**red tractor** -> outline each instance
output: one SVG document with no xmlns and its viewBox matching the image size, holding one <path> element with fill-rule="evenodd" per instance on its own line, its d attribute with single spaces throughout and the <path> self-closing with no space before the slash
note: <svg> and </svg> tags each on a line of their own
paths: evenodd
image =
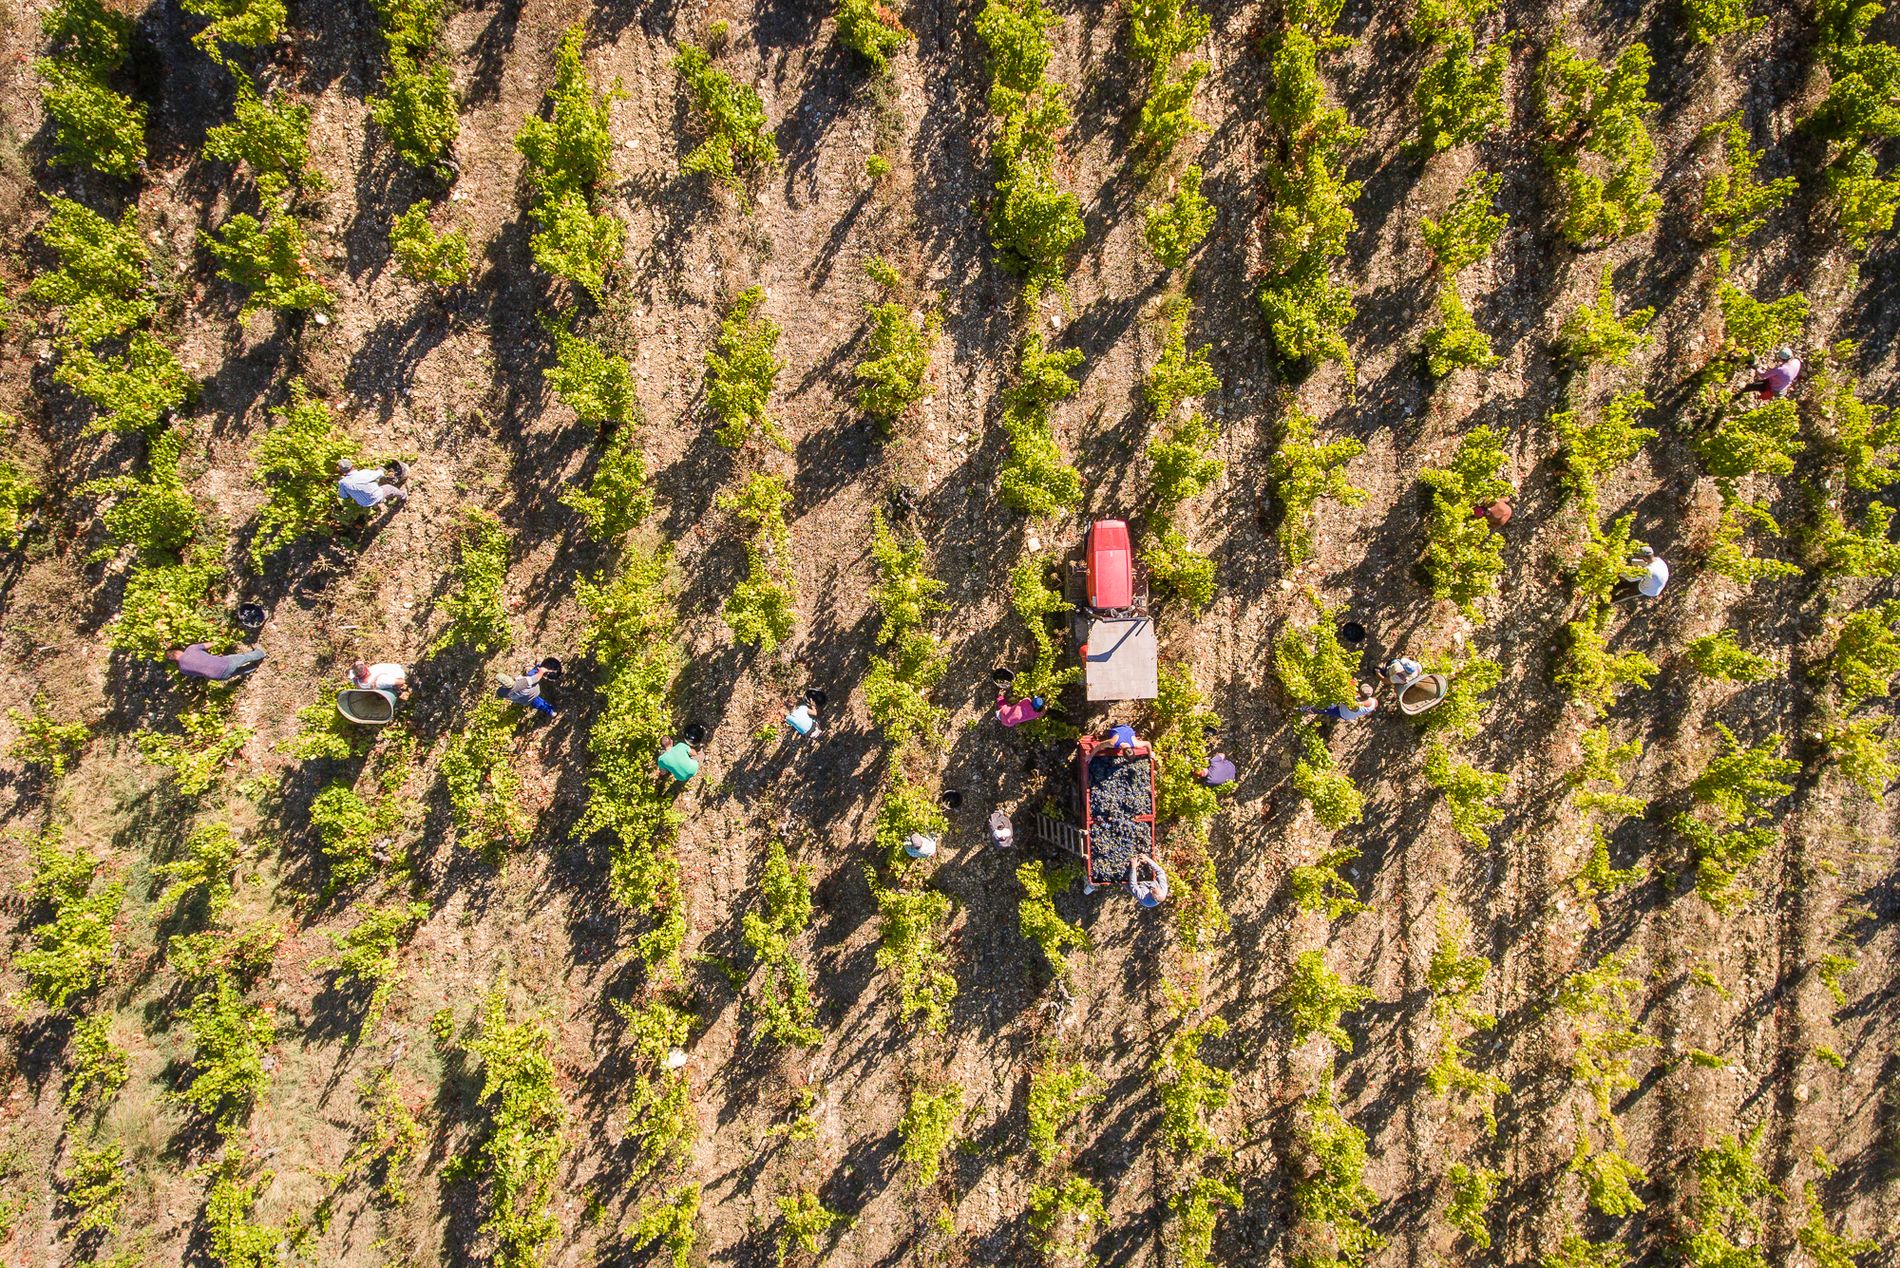
<svg viewBox="0 0 1900 1268">
<path fill-rule="evenodd" d="M 1093 522 L 1088 531 L 1081 561 L 1070 564 L 1066 597 L 1078 607 L 1072 625 L 1084 667 L 1087 698 L 1090 702 L 1155 698 L 1158 689 L 1156 633 L 1148 609 L 1147 579 L 1135 562 L 1127 523 L 1118 519 Z"/>
<path fill-rule="evenodd" d="M 1134 601 L 1134 566 L 1127 525 L 1122 520 L 1095 521 L 1088 531 L 1085 549 L 1086 584 L 1086 604 L 1096 611 L 1112 612 L 1130 608 Z"/>
</svg>

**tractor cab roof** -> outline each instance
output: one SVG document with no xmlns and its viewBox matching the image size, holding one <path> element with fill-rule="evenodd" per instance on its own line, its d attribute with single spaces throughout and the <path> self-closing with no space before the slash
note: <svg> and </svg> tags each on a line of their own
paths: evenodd
<svg viewBox="0 0 1900 1268">
<path fill-rule="evenodd" d="M 1127 523 L 1119 520 L 1100 520 L 1090 526 L 1087 548 L 1087 602 L 1090 607 L 1099 610 L 1118 610 L 1131 606 L 1134 593 L 1133 563 Z"/>
</svg>

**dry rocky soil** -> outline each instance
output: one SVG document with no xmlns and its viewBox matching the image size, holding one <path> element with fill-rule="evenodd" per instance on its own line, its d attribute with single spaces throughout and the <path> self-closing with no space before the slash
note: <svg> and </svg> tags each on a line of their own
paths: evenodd
<svg viewBox="0 0 1900 1268">
<path fill-rule="evenodd" d="M 428 1019 L 448 1009 L 458 1027 L 495 982 L 555 1033 L 554 1065 L 568 1115 L 548 1264 L 643 1263 L 621 1232 L 649 1187 L 629 1182 L 619 992 L 632 934 L 605 891 L 605 850 L 573 832 L 584 802 L 594 666 L 577 651 L 577 583 L 601 563 L 559 495 L 592 468 L 594 436 L 544 386 L 552 345 L 536 316 L 567 296 L 531 264 L 519 122 L 543 107 L 561 34 L 587 24 L 587 65 L 620 85 L 611 206 L 630 226 L 627 256 L 587 329 L 633 360 L 660 509 L 653 529 L 675 542 L 687 664 L 677 705 L 710 731 L 680 844 L 699 1020 L 687 1047 L 699 1140 L 683 1174 L 704 1188 L 697 1264 L 772 1264 L 774 1197 L 808 1187 L 854 1220 L 824 1261 L 861 1265 L 1037 1262 L 1025 1220 L 1027 1069 L 1053 1041 L 1107 1077 L 1107 1098 L 1082 1116 L 1073 1165 L 1108 1203 L 1094 1250 L 1106 1264 L 1174 1263 L 1167 1204 L 1172 1164 L 1149 1071 L 1183 954 L 1163 914 L 1076 887 L 1056 904 L 1089 931 L 1070 989 L 1060 991 L 1017 928 L 1020 857 L 989 847 L 992 808 L 1031 809 L 1049 793 L 1031 746 L 990 720 L 990 671 L 1030 648 L 1007 603 L 1007 573 L 1025 550 L 1077 542 L 1091 516 L 1141 517 L 1150 420 L 1139 389 L 1162 340 L 1161 306 L 1184 291 L 1224 386 L 1203 403 L 1221 429 L 1219 485 L 1191 508 L 1194 539 L 1219 565 L 1219 596 L 1200 616 L 1162 609 L 1162 658 L 1191 668 L 1240 767 L 1211 848 L 1232 930 L 1209 948 L 1206 1008 L 1231 1026 L 1205 1053 L 1235 1091 L 1217 1122 L 1245 1203 L 1217 1232 L 1222 1263 L 1291 1263 L 1294 1105 L 1335 1057 L 1315 1040 L 1297 1048 L 1273 1003 L 1294 953 L 1323 946 L 1328 964 L 1375 993 L 1336 1061 L 1340 1106 L 1367 1133 L 1380 1265 L 1524 1264 L 1551 1250 L 1568 1223 L 1630 1246 L 1639 1263 L 1672 1263 L 1697 1148 L 1764 1123 L 1762 1159 L 1781 1184 L 1816 1180 L 1835 1224 L 1882 1239 L 1864 1263 L 1900 1264 L 1900 1032 L 1894 1026 L 1894 822 L 1826 770 L 1806 732 L 1815 687 L 1802 671 L 1744 688 L 1697 677 L 1680 658 L 1687 638 L 1733 625 L 1754 644 L 1809 665 L 1842 593 L 1809 577 L 1746 589 L 1699 568 L 1718 502 L 1676 419 L 1720 334 L 1711 253 L 1691 232 L 1708 124 L 1741 108 L 1774 173 L 1813 165 L 1794 126 L 1815 92 L 1799 6 L 1758 0 L 1767 25 L 1716 50 L 1692 49 L 1671 5 L 1507 3 L 1515 124 L 1478 146 L 1424 160 L 1404 149 L 1421 54 L 1397 5 L 1349 4 L 1339 28 L 1357 40 L 1324 67 L 1334 97 L 1368 130 L 1350 174 L 1366 183 L 1343 272 L 1359 302 L 1356 384 L 1334 366 L 1297 380 L 1277 370 L 1256 299 L 1267 136 L 1262 36 L 1277 18 L 1255 3 L 1213 3 L 1200 156 L 1218 223 L 1189 272 L 1154 263 L 1139 225 L 1151 196 L 1126 158 L 1141 89 L 1118 5 L 1061 4 L 1053 76 L 1076 113 L 1060 178 L 1081 196 L 1088 235 L 1065 298 L 1027 310 L 987 241 L 987 75 L 975 4 L 903 6 L 915 39 L 877 86 L 820 4 L 737 0 L 591 8 L 569 0 L 453 4 L 446 37 L 464 106 L 450 210 L 477 256 L 472 284 L 440 298 L 399 275 L 387 255 L 390 222 L 439 185 L 394 161 L 365 104 L 382 73 L 375 15 L 366 0 L 296 0 L 284 44 L 258 59 L 262 75 L 315 110 L 314 164 L 329 183 L 305 214 L 337 304 L 329 322 L 239 315 L 195 236 L 252 195 L 199 151 L 206 126 L 229 116 L 230 78 L 189 42 L 200 20 L 156 3 L 138 18 L 137 90 L 153 105 L 140 223 L 175 286 L 164 334 L 204 387 L 188 414 L 187 483 L 242 541 L 263 493 L 250 477 L 250 447 L 300 374 L 367 452 L 413 454 L 411 497 L 359 539 L 292 553 L 259 576 L 233 548 L 231 598 L 267 607 L 266 661 L 235 693 L 236 720 L 256 732 L 226 776 L 229 814 L 249 845 L 236 910 L 287 928 L 259 997 L 275 1011 L 272 1084 L 236 1140 L 273 1178 L 259 1220 L 307 1216 L 360 1134 L 357 1084 L 386 1068 L 427 1132 L 409 1204 L 386 1210 L 357 1182 L 308 1253 L 314 1263 L 480 1262 L 472 1182 L 442 1177 L 477 1138 L 479 1073 L 443 1058 Z M 119 1241 L 141 1263 L 207 1262 L 203 1124 L 168 1095 L 190 1056 L 153 867 L 175 849 L 186 816 L 133 740 L 180 707 L 165 668 L 108 652 L 121 566 L 87 561 L 102 540 L 86 479 L 127 469 L 138 442 L 81 433 L 23 316 L 0 341 L 0 405 L 23 421 L 15 443 L 46 473 L 45 530 L 0 566 L 6 671 L 15 705 L 39 691 L 95 732 L 54 811 L 128 886 L 102 1005 L 131 1080 L 100 1122 L 69 1124 L 60 1107 L 67 1024 L 30 1013 L 10 1019 L 0 1060 L 0 1196 L 16 1206 L 0 1261 L 25 1268 L 83 1261 L 52 1178 L 95 1132 L 123 1141 L 134 1164 Z M 1661 437 L 1605 491 L 1605 511 L 1631 509 L 1677 579 L 1653 604 L 1619 608 L 1612 645 L 1644 649 L 1662 667 L 1651 691 L 1629 693 L 1612 716 L 1647 745 L 1631 788 L 1658 804 L 1614 838 L 1650 878 L 1607 903 L 1593 927 L 1567 885 L 1584 857 L 1564 782 L 1584 723 L 1550 682 L 1581 527 L 1557 488 L 1547 422 L 1567 388 L 1552 340 L 1608 263 L 1624 303 L 1655 305 L 1654 339 L 1632 366 L 1584 385 L 1591 402 L 1644 384 Z M 932 751 L 945 787 L 962 789 L 934 882 L 953 898 L 952 964 L 961 989 L 942 1040 L 918 1039 L 876 965 L 877 920 L 864 872 L 884 752 L 856 690 L 875 648 L 870 514 L 894 484 L 916 489 L 932 567 L 949 584 L 939 630 L 951 656 L 938 692 L 953 718 Z M 1370 658 L 1399 649 L 1432 654 L 1472 645 L 1506 667 L 1471 757 L 1510 774 L 1507 814 L 1486 851 L 1453 833 L 1414 728 L 1389 712 L 1333 728 L 1333 751 L 1369 798 L 1365 822 L 1338 834 L 1369 910 L 1332 924 L 1293 908 L 1287 870 L 1329 843 L 1289 777 L 1296 752 L 1270 641 L 1317 593 L 1372 629 Z M 312 967 L 349 910 L 322 896 L 306 808 L 320 781 L 278 748 L 357 655 L 423 664 L 401 844 L 432 911 L 403 954 L 403 980 L 375 1031 L 353 1043 L 360 1003 Z M 1650 90 L 1665 206 L 1654 231 L 1599 251 L 1560 243 L 1530 90 L 1533 59 L 1560 23 L 1598 55 L 1645 39 L 1658 55 Z M 736 461 L 711 438 L 703 361 L 725 308 L 745 285 L 785 330 L 773 411 L 789 439 L 799 627 L 771 656 L 737 646 L 719 617 L 744 564 L 738 531 L 713 500 Z M 1567 1171 L 1580 1092 L 1569 1077 L 1573 1037 L 1550 1002 L 1563 975 L 1616 948 L 1634 953 L 1639 1025 L 1656 1040 L 1617 1106 L 1649 1209 L 1620 1222 L 1588 1217 Z M 1726 918 L 1690 891 L 1682 844 L 1662 826 L 1727 723 L 1748 738 L 1787 736 L 1801 788 L 1778 807 L 1780 842 L 1750 878 L 1761 896 Z M 1501 589 L 1473 624 L 1420 585 L 1417 474 L 1479 422 L 1504 427 L 1520 491 Z M 444 742 L 507 667 L 547 653 L 568 659 L 560 716 L 524 725 L 513 758 L 536 826 L 498 864 L 456 846 L 435 773 Z M 1869 399 L 1891 399 L 1899 323 L 1893 250 L 1879 239 L 1856 276 L 1806 193 L 1776 217 L 1741 264 L 1757 294 L 1803 289 L 1815 303 L 1810 342 L 1857 339 Z M 824 1044 L 783 1053 L 753 1040 L 749 1007 L 719 963 L 745 965 L 740 919 L 775 833 L 818 872 L 812 966 Z M 1027 526 L 998 501 L 1001 394 L 1026 328 L 1085 353 L 1057 435 L 1086 482 L 1086 515 Z M 1467 171 L 1499 171 L 1511 225 L 1487 263 L 1465 280 L 1503 362 L 1434 387 L 1419 368 L 1418 337 L 1435 315 L 1420 216 L 1441 213 Z M 16 297 L 44 258 L 29 233 L 45 214 L 37 189 L 115 207 L 125 188 L 49 164 L 32 66 L 40 38 L 26 0 L 0 0 L 0 204 L 12 229 L 0 268 Z M 721 62 L 765 102 L 783 159 L 744 210 L 678 170 L 690 140 L 672 56 L 724 20 L 732 32 Z M 1474 1040 L 1474 1062 L 1509 1082 L 1495 1139 L 1424 1084 L 1436 1032 L 1424 981 L 1440 901 L 1471 920 L 1498 1023 Z M 862 265 L 886 257 L 944 317 L 928 397 L 884 444 L 851 404 L 852 374 L 874 294 Z M 1348 469 L 1370 496 L 1358 507 L 1322 504 L 1311 564 L 1289 571 L 1257 514 L 1278 420 L 1293 401 L 1367 447 Z M 504 655 L 429 657 L 459 507 L 494 510 L 512 534 Z M 942 1181 L 920 1195 L 896 1157 L 908 1089 L 945 1077 L 965 1089 L 966 1109 Z M 0 789 L 0 904 L 20 946 L 30 920 L 22 840 L 46 821 L 52 790 L 15 764 Z M 1443 1218 L 1452 1162 L 1483 1161 L 1506 1175 L 1487 1252 L 1456 1237 Z M 1858 966 L 1837 1009 L 1814 973 L 1847 912 Z M 814 684 L 830 698 L 821 730 L 802 741 L 780 724 L 785 699 Z M 1804 1263 L 1788 1202 L 1767 1223 L 1771 1263 Z M 788 1142 L 781 1127 L 810 1089 L 816 1139 Z M 880 182 L 865 160 L 882 149 L 895 169 Z M 1730 1060 L 1710 1069 L 1685 1056 L 1706 1049 Z"/>
</svg>

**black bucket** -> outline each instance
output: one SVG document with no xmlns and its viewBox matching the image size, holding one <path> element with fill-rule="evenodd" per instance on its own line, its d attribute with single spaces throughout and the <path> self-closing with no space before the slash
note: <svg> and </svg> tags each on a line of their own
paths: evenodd
<svg viewBox="0 0 1900 1268">
<path fill-rule="evenodd" d="M 1364 625 L 1356 621 L 1345 621 L 1339 627 L 1339 635 L 1342 643 L 1347 647 L 1356 648 L 1363 646 L 1367 637 L 1367 632 Z"/>
<path fill-rule="evenodd" d="M 681 736 L 689 746 L 696 748 L 702 745 L 706 737 L 705 727 L 693 722 L 682 729 Z"/>
<path fill-rule="evenodd" d="M 803 699 L 810 704 L 814 711 L 822 711 L 829 698 L 824 691 L 812 687 L 804 692 Z"/>
<path fill-rule="evenodd" d="M 999 687 L 1007 687 L 1016 678 L 1016 671 L 1003 667 L 998 667 L 992 671 L 992 680 Z"/>
<path fill-rule="evenodd" d="M 254 603 L 245 603 L 237 606 L 235 610 L 235 619 L 242 628 L 254 632 L 262 628 L 266 621 L 265 609 L 261 605 Z"/>
<path fill-rule="evenodd" d="M 944 789 L 939 793 L 938 800 L 942 807 L 949 810 L 955 810 L 962 804 L 964 796 L 963 791 L 959 789 Z"/>
<path fill-rule="evenodd" d="M 560 659 L 553 657 L 547 657 L 540 662 L 538 667 L 544 671 L 544 679 L 548 681 L 558 681 L 563 673 L 563 664 Z"/>
</svg>

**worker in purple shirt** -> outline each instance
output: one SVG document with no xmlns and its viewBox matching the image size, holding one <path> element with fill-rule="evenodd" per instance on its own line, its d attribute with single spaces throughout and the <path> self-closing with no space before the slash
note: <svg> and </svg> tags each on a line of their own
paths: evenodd
<svg viewBox="0 0 1900 1268">
<path fill-rule="evenodd" d="M 1781 399 L 1786 396 L 1802 369 L 1802 362 L 1790 347 L 1784 346 L 1777 349 L 1774 355 L 1776 364 L 1764 373 L 1737 391 L 1736 398 L 1753 393 L 1763 400 Z"/>
<path fill-rule="evenodd" d="M 1130 754 L 1138 742 L 1138 738 L 1132 726 L 1125 724 L 1119 724 L 1109 729 L 1107 739 L 1119 754 Z"/>
<path fill-rule="evenodd" d="M 401 486 L 405 481 L 408 471 L 407 465 L 399 461 L 391 463 L 387 468 L 381 467 L 358 469 L 350 459 L 344 458 L 337 463 L 338 476 L 337 487 L 339 500 L 353 503 L 359 507 L 371 509 L 389 501 L 399 506 L 405 502 L 408 494 Z"/>
<path fill-rule="evenodd" d="M 215 681 L 225 681 L 250 671 L 266 657 L 260 648 L 240 653 L 220 654 L 211 652 L 206 643 L 197 643 L 180 650 L 167 651 L 166 657 L 176 665 L 180 672 L 188 676 Z"/>
<path fill-rule="evenodd" d="M 1216 787 L 1230 783 L 1237 777 L 1236 765 L 1221 752 L 1216 752 L 1210 757 L 1207 766 L 1194 772 L 1195 778 L 1200 779 L 1207 787 Z"/>
</svg>

